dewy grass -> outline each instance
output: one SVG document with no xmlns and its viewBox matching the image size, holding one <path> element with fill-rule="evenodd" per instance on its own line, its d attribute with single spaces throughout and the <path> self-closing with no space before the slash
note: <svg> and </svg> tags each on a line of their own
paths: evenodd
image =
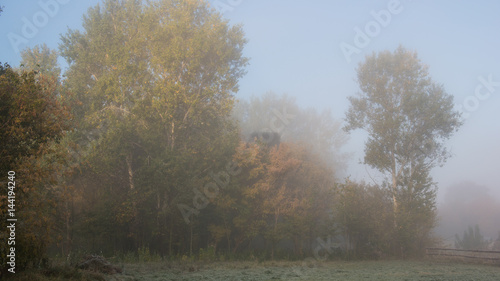
<svg viewBox="0 0 500 281">
<path fill-rule="evenodd" d="M 372 280 L 390 281 L 403 280 L 412 280 L 426 281 L 437 280 L 446 281 L 485 280 L 500 281 L 500 266 L 471 264 L 428 260 L 387 260 L 385 261 L 331 261 L 305 265 L 301 262 L 281 261 L 257 262 L 245 261 L 223 262 L 179 261 L 137 262 L 124 264 L 123 273 L 111 275 L 100 274 L 70 267 L 56 267 L 50 270 L 33 270 L 16 275 L 13 280 L 76 280 L 181 280 L 185 281 L 204 280 L 252 280 L 256 281 L 263 280 L 340 280 L 345 281 Z"/>
<path fill-rule="evenodd" d="M 395 261 L 390 261 L 320 262 L 313 266 L 302 266 L 300 262 L 286 262 L 282 261 L 265 263 L 245 262 L 228 262 L 179 264 L 172 266 L 164 266 L 154 263 L 139 265 L 125 265 L 125 274 L 114 276 L 119 280 L 183 280 L 187 281 L 194 280 L 348 280 L 382 280 L 386 281 L 397 280 L 459 280 L 500 280 L 500 267 L 484 265 L 443 262 L 426 260 L 420 261 Z"/>
</svg>

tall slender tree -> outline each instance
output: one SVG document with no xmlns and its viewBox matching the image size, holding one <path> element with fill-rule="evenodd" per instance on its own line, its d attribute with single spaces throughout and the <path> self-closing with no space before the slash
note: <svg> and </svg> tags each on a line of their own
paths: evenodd
<svg viewBox="0 0 500 281">
<path fill-rule="evenodd" d="M 443 164 L 450 155 L 445 143 L 461 125 L 460 115 L 453 107 L 453 97 L 445 92 L 442 86 L 432 81 L 425 65 L 420 62 L 415 52 L 409 51 L 400 46 L 393 53 L 386 51 L 370 55 L 357 69 L 360 94 L 349 98 L 350 106 L 346 114 L 346 130 L 363 129 L 368 132 L 368 139 L 365 145 L 364 163 L 388 176 L 387 184 L 392 196 L 396 228 L 404 229 L 405 234 L 417 231 L 414 226 L 407 230 L 403 222 L 412 220 L 426 208 L 426 222 L 432 225 L 435 206 L 435 187 L 430 176 L 431 168 Z M 429 235 L 429 226 L 424 233 Z"/>
</svg>

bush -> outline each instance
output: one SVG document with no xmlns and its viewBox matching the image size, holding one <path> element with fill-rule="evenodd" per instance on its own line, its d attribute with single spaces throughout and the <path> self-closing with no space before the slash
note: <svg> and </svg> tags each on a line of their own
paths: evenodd
<svg viewBox="0 0 500 281">
<path fill-rule="evenodd" d="M 149 247 L 143 246 L 138 249 L 138 261 L 141 262 L 157 262 L 162 260 L 161 256 L 156 253 L 151 253 L 149 249 Z"/>
<path fill-rule="evenodd" d="M 216 257 L 215 248 L 214 246 L 208 246 L 206 249 L 200 248 L 199 255 L 199 260 L 209 262 L 216 261 Z"/>
</svg>

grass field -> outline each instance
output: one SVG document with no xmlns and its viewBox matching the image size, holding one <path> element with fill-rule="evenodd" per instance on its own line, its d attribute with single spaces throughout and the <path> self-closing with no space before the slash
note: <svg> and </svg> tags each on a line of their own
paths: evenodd
<svg viewBox="0 0 500 281">
<path fill-rule="evenodd" d="M 500 280 L 500 266 L 468 264 L 459 263 L 428 261 L 366 261 L 344 262 L 340 261 L 319 263 L 313 266 L 304 265 L 300 262 L 266 262 L 262 263 L 242 262 L 231 262 L 225 263 L 170 265 L 158 263 L 154 264 L 135 264 L 125 265 L 123 274 L 114 276 L 115 280 L 232 280 L 357 280 L 382 280 L 386 281 L 393 280 L 452 280 L 457 281 L 464 280 Z"/>
<path fill-rule="evenodd" d="M 300 262 L 285 262 L 281 261 L 273 262 L 222 262 L 208 263 L 168 262 L 122 264 L 123 274 L 108 275 L 93 273 L 69 268 L 54 270 L 49 274 L 38 271 L 26 273 L 16 274 L 14 280 L 111 280 L 115 281 L 122 280 L 176 280 L 180 281 L 217 280 L 302 280 L 341 280 L 345 281 L 374 280 L 423 280 L 428 281 L 432 280 L 469 281 L 500 280 L 500 266 L 488 265 L 468 264 L 457 262 L 449 262 L 425 260 L 419 261 L 355 261 L 351 262 L 343 261 L 320 262 L 315 264 L 304 264 Z"/>
</svg>

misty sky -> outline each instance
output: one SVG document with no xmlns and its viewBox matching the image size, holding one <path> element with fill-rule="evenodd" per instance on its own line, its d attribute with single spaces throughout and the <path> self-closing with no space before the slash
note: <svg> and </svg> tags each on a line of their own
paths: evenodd
<svg viewBox="0 0 500 281">
<path fill-rule="evenodd" d="M 224 16 L 234 23 L 242 23 L 248 40 L 244 54 L 251 59 L 247 74 L 240 82 L 240 90 L 236 98 L 247 98 L 253 95 L 258 96 L 270 91 L 295 97 L 300 105 L 320 109 L 330 108 L 337 119 L 342 119 L 348 106 L 347 98 L 359 91 L 355 79 L 357 65 L 364 60 L 365 55 L 384 50 L 395 50 L 400 44 L 409 49 L 417 51 L 421 61 L 429 66 L 430 75 L 435 82 L 443 84 L 446 91 L 454 96 L 457 106 L 469 102 L 465 110 L 468 117 L 464 126 L 448 143 L 454 156 L 441 168 L 436 168 L 433 175 L 440 188 L 440 195 L 449 194 L 445 191 L 450 185 L 467 180 L 488 188 L 500 200 L 500 35 L 499 1 L 413 1 L 409 0 L 395 1 L 305 1 L 221 0 L 209 2 L 224 10 Z M 18 66 L 21 57 L 15 50 L 46 43 L 50 48 L 58 48 L 60 34 L 66 33 L 68 27 L 75 29 L 81 28 L 82 15 L 99 1 L 53 0 L 29 1 L 0 1 L 5 10 L 0 16 L 0 62 Z M 371 170 L 369 177 L 365 168 L 357 163 L 362 159 L 364 136 L 361 132 L 354 132 L 345 150 L 354 154 L 347 171 L 353 178 L 380 181 L 381 177 Z M 38 3 L 61 3 L 47 12 Z M 9 34 L 21 42 L 17 46 L 10 43 Z M 350 46 L 351 54 L 347 56 L 340 46 Z M 25 26 L 35 24 L 36 31 Z"/>
</svg>

